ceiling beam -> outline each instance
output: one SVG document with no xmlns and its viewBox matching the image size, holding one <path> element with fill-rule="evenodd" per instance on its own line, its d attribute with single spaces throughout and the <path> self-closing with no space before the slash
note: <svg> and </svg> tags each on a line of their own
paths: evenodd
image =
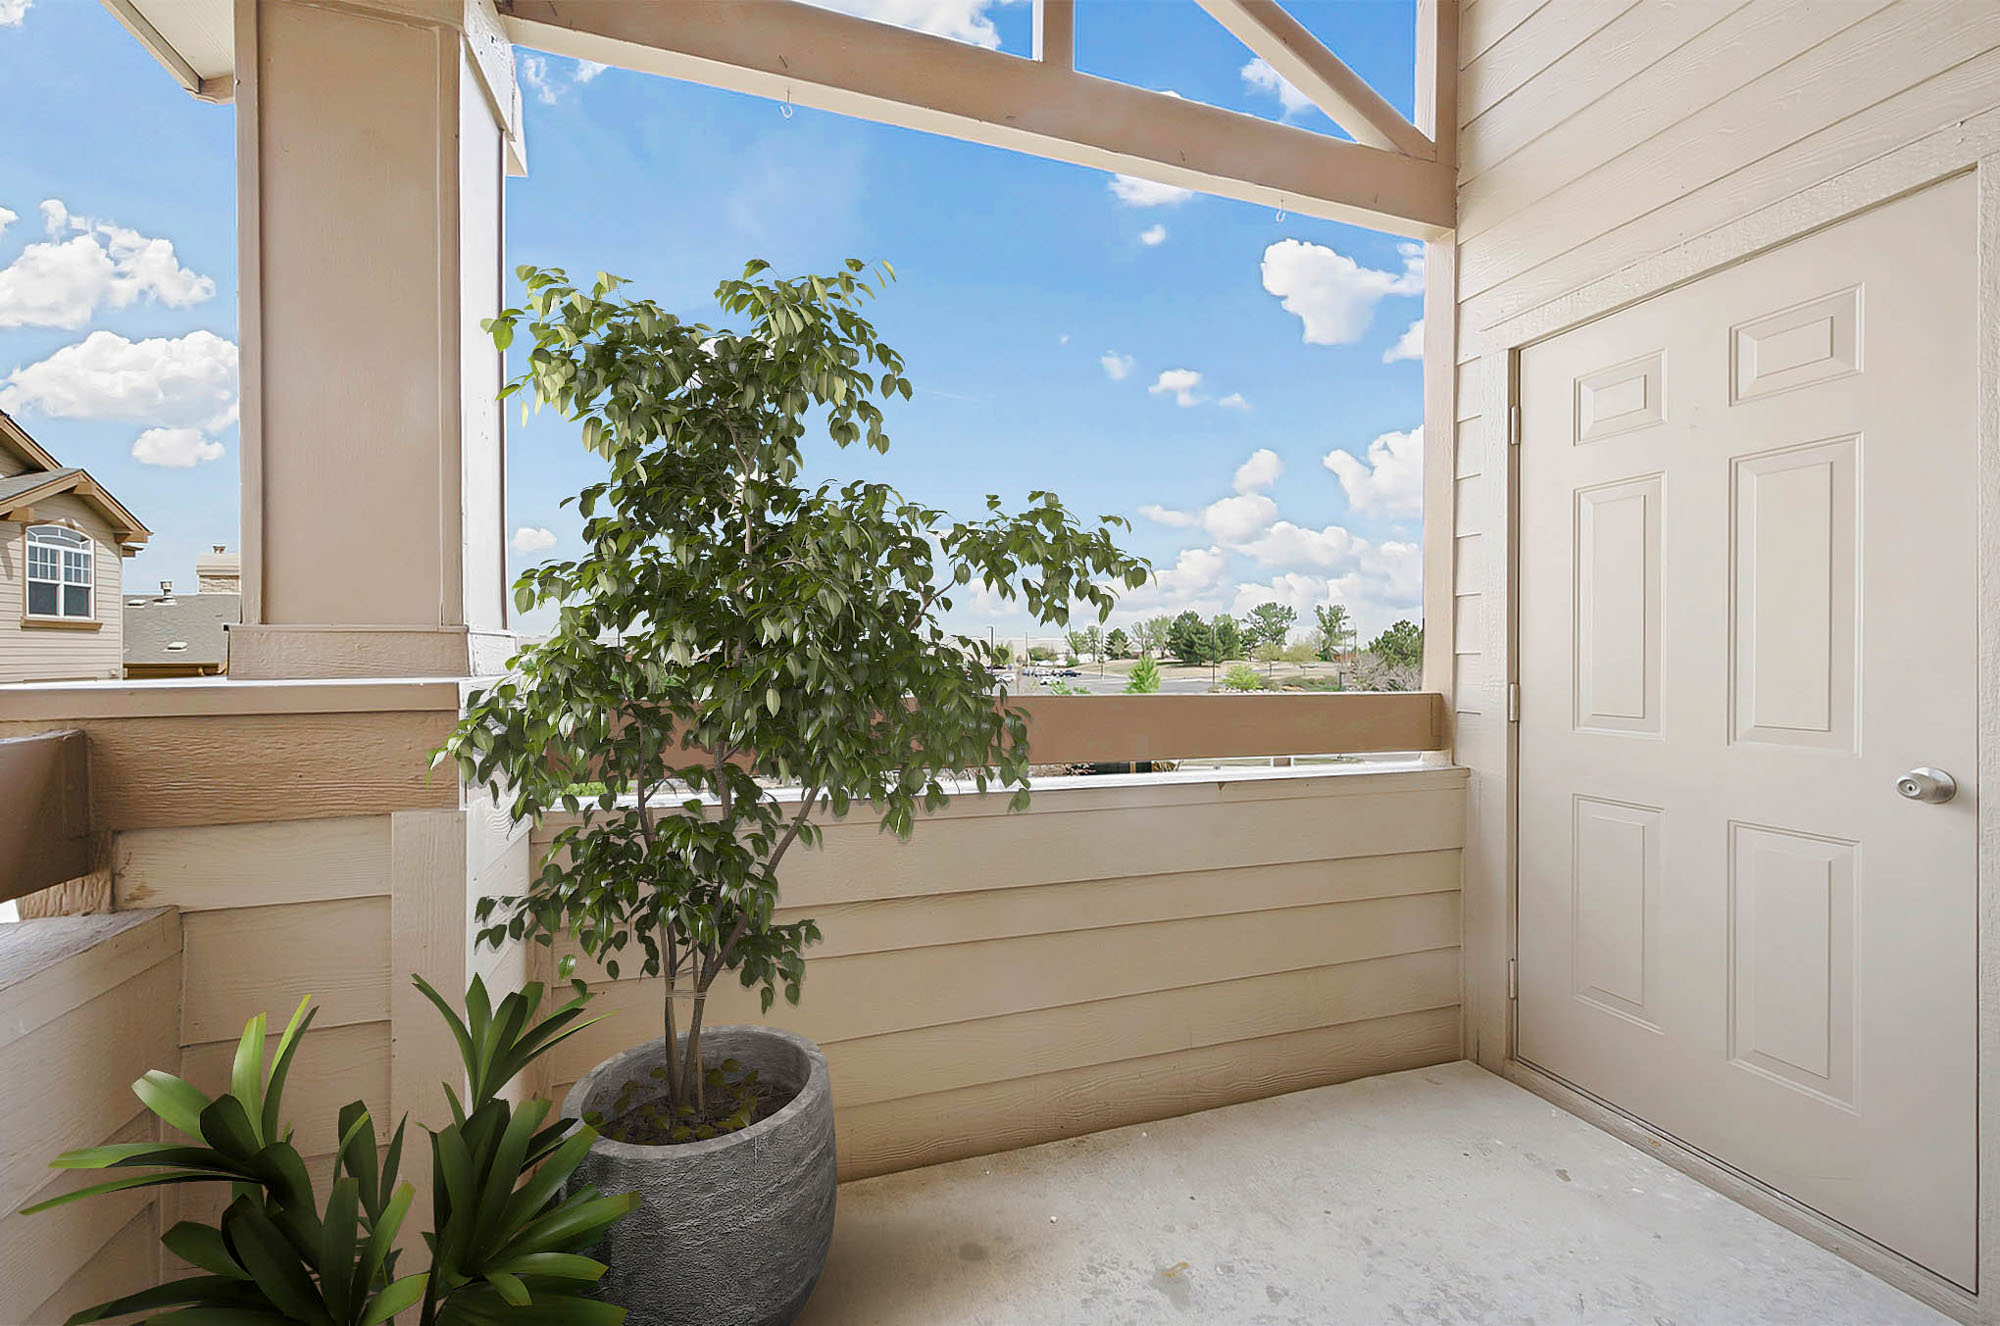
<svg viewBox="0 0 2000 1326">
<path fill-rule="evenodd" d="M 1197 0 L 1206 11 L 1361 144 L 1430 160 L 1435 154 L 1433 143 L 1274 0 Z"/>
<path fill-rule="evenodd" d="M 1454 221 L 1454 175 L 1435 163 L 1076 72 L 1065 65 L 1018 57 L 786 0 L 739 4 L 688 4 L 675 0 L 512 0 L 499 6 L 511 38 L 520 44 L 555 54 L 668 76 L 971 141 L 1423 239 L 1448 232 Z"/>
<path fill-rule="evenodd" d="M 1074 69 L 1074 0 L 1034 0 L 1033 59 L 1068 69 Z"/>
<path fill-rule="evenodd" d="M 1458 107 L 1457 103 L 1459 0 L 1417 0 L 1416 126 L 1435 146 L 1434 159 L 1446 166 L 1457 165 Z"/>
</svg>

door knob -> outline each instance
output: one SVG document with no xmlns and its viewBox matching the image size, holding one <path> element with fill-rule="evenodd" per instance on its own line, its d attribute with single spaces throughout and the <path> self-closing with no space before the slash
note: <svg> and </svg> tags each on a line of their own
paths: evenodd
<svg viewBox="0 0 2000 1326">
<path fill-rule="evenodd" d="M 1949 773 L 1935 768 L 1921 767 L 1907 771 L 1896 781 L 1896 790 L 1902 796 L 1910 800 L 1932 804 L 1942 804 L 1952 800 L 1957 790 L 1956 782 Z"/>
</svg>

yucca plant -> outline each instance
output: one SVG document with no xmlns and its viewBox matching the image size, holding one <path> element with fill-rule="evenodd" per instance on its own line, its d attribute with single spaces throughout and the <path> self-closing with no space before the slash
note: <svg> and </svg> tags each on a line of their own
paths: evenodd
<svg viewBox="0 0 2000 1326">
<path fill-rule="evenodd" d="M 168 1127 L 190 1139 L 91 1147 L 58 1156 L 55 1168 L 136 1171 L 28 1208 L 29 1213 L 113 1191 L 191 1183 L 229 1183 L 233 1197 L 216 1226 L 183 1220 L 162 1235 L 163 1246 L 202 1273 L 97 1305 L 70 1317 L 71 1326 L 139 1312 L 154 1326 L 379 1326 L 414 1308 L 421 1326 L 539 1325 L 618 1326 L 625 1310 L 586 1296 L 606 1267 L 582 1254 L 638 1202 L 635 1195 L 605 1196 L 589 1186 L 564 1196 L 561 1189 L 597 1136 L 589 1127 L 545 1123 L 552 1104 L 541 1098 L 513 1107 L 498 1093 L 531 1062 L 583 1028 L 581 996 L 535 1022 L 544 988 L 534 983 L 494 1007 L 481 979 L 473 978 L 463 1019 L 420 977 L 414 982 L 449 1023 L 466 1069 L 464 1100 L 447 1084 L 452 1124 L 431 1132 L 434 1227 L 423 1235 L 431 1269 L 398 1277 L 395 1241 L 412 1203 L 415 1187 L 398 1178 L 407 1120 L 399 1123 L 385 1151 L 362 1103 L 342 1108 L 329 1192 L 323 1206 L 282 1114 L 285 1079 L 316 1011 L 302 999 L 264 1072 L 265 1015 L 247 1024 L 234 1059 L 230 1090 L 213 1100 L 180 1077 L 155 1069 L 133 1084 L 135 1095 Z"/>
</svg>

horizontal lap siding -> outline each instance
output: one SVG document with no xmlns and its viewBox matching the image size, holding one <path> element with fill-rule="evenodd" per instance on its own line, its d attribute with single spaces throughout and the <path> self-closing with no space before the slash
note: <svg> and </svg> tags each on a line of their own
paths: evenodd
<svg viewBox="0 0 2000 1326">
<path fill-rule="evenodd" d="M 827 938 L 809 957 L 801 1006 L 775 1006 L 767 1020 L 810 1036 L 826 1049 L 833 1078 L 842 1175 L 876 1174 L 1459 1056 L 1459 856 L 1464 786 L 1454 770 L 1149 787 L 1045 789 L 1024 815 L 989 814 L 968 798 L 900 844 L 864 821 L 830 827 L 825 845 L 786 873 L 786 917 L 814 916 Z M 564 1087 L 613 1052 L 659 1034 L 661 981 L 607 975 L 585 961 L 605 1019 L 555 1051 L 550 1076 Z M 725 979 L 712 998 L 710 1023 L 760 1020 L 755 997 Z"/>
<path fill-rule="evenodd" d="M 80 1186 L 92 1176 L 52 1172 L 48 1164 L 62 1151 L 110 1142 L 152 1139 L 154 1124 L 128 1087 L 148 1069 L 178 1067 L 176 1020 L 180 974 L 180 936 L 176 918 L 164 914 L 98 943 L 0 992 L 0 1115 L 9 1122 L 0 1132 L 0 1322 L 50 1326 L 90 1302 L 151 1284 L 158 1267 L 156 1203 L 152 1192 L 112 1195 L 33 1216 L 20 1215 L 18 1208 Z"/>
</svg>

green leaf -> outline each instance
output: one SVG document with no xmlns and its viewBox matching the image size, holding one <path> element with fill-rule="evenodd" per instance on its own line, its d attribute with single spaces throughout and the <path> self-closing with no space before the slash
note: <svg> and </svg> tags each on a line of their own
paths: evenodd
<svg viewBox="0 0 2000 1326">
<path fill-rule="evenodd" d="M 417 1274 L 397 1280 L 375 1294 L 356 1326 L 378 1326 L 418 1302 L 423 1296 L 428 1279 L 428 1274 Z"/>
<path fill-rule="evenodd" d="M 240 1103 L 248 1118 L 252 1120 L 253 1141 L 261 1142 L 263 1136 L 256 1129 L 255 1120 L 261 1118 L 263 1091 L 262 1062 L 267 1023 L 265 1015 L 259 1012 L 245 1026 L 232 1064 L 231 1093 Z"/>
<path fill-rule="evenodd" d="M 244 1281 L 250 1277 L 230 1252 L 219 1229 L 190 1221 L 183 1221 L 174 1225 L 161 1236 L 161 1243 L 179 1258 L 215 1276 Z"/>
<path fill-rule="evenodd" d="M 201 1114 L 211 1103 L 206 1095 L 178 1077 L 159 1070 L 151 1070 L 133 1084 L 132 1089 L 146 1107 L 170 1126 L 191 1137 L 201 1138 Z"/>
</svg>

